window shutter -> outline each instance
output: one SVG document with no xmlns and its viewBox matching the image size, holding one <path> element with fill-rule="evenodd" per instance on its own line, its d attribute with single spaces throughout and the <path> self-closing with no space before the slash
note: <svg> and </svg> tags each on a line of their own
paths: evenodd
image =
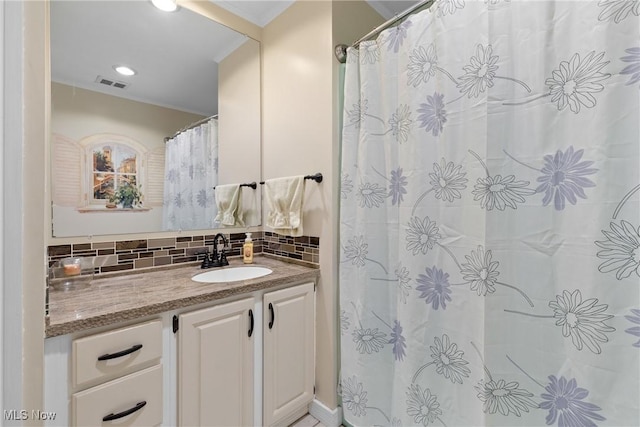
<svg viewBox="0 0 640 427">
<path fill-rule="evenodd" d="M 143 190 L 145 204 L 149 206 L 163 206 L 165 154 L 165 150 L 164 146 L 155 149 L 147 153 L 147 176 L 146 191 Z"/>
<path fill-rule="evenodd" d="M 52 155 L 52 186 L 53 204 L 58 206 L 69 207 L 78 207 L 83 206 L 81 182 L 83 178 L 81 174 L 82 170 L 83 154 L 81 146 L 76 142 L 71 139 L 58 134 L 53 134 L 52 137 L 53 150 Z"/>
</svg>

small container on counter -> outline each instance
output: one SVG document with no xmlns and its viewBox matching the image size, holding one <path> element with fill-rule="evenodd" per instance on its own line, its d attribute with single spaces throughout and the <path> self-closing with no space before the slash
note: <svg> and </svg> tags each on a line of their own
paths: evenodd
<svg viewBox="0 0 640 427">
<path fill-rule="evenodd" d="M 253 263 L 253 242 L 251 236 L 252 233 L 248 232 L 249 233 L 245 233 L 246 237 L 245 242 L 243 246 L 243 263 L 245 264 L 249 264 Z"/>
<path fill-rule="evenodd" d="M 94 276 L 94 271 L 93 258 L 87 257 L 69 257 L 55 262 L 49 269 L 48 280 L 50 288 L 61 290 L 68 290 L 77 289 L 89 286 Z"/>
</svg>

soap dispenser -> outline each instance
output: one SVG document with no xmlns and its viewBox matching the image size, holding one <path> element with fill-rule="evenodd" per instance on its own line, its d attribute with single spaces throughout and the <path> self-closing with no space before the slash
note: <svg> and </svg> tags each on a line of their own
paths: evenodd
<svg viewBox="0 0 640 427">
<path fill-rule="evenodd" d="M 245 264 L 249 264 L 253 263 L 253 242 L 251 236 L 252 233 L 247 232 L 249 233 L 245 233 L 246 237 L 245 242 L 243 246 L 243 261 Z"/>
</svg>

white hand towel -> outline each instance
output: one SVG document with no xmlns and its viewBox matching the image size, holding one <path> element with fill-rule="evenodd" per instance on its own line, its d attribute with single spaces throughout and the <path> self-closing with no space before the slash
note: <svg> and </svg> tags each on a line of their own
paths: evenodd
<svg viewBox="0 0 640 427">
<path fill-rule="evenodd" d="M 295 237 L 302 236 L 303 230 L 302 213 L 304 190 L 304 176 L 299 176 L 273 179 L 265 181 L 264 192 L 265 198 L 269 209 L 266 220 L 266 225 L 274 230 L 276 233 Z"/>
<path fill-rule="evenodd" d="M 241 198 L 241 189 L 239 184 L 231 184 L 227 185 L 219 185 L 215 187 L 215 199 L 218 212 L 216 216 L 215 221 L 225 226 L 244 226 Z"/>
</svg>

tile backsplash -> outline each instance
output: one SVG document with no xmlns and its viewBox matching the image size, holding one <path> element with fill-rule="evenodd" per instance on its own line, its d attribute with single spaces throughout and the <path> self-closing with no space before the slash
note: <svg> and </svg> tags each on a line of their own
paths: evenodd
<svg viewBox="0 0 640 427">
<path fill-rule="evenodd" d="M 295 237 L 283 236 L 270 232 L 263 232 L 263 253 L 306 262 L 314 264 L 319 264 L 319 238 L 308 236 Z"/>
<path fill-rule="evenodd" d="M 154 267 L 197 261 L 202 258 L 195 255 L 207 249 L 212 250 L 214 234 L 160 238 L 57 245 L 48 246 L 48 263 L 51 267 L 55 261 L 68 257 L 93 257 L 94 274 Z M 267 253 L 275 256 L 296 260 L 314 265 L 319 264 L 319 238 L 307 236 L 293 238 L 278 235 L 273 232 L 252 232 L 255 254 Z M 227 249 L 227 256 L 241 256 L 245 233 L 224 234 L 229 243 Z"/>
</svg>

